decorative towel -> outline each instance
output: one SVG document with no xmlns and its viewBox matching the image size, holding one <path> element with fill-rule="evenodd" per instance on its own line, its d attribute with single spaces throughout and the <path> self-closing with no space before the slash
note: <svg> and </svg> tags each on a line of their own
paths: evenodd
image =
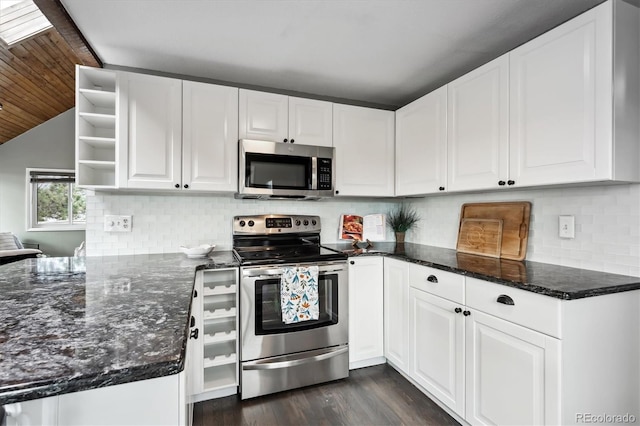
<svg viewBox="0 0 640 426">
<path fill-rule="evenodd" d="M 317 320 L 319 316 L 318 285 L 318 266 L 311 266 L 307 267 L 285 267 L 281 279 L 281 302 L 282 320 L 285 324 L 289 324 L 311 320 Z"/>
</svg>

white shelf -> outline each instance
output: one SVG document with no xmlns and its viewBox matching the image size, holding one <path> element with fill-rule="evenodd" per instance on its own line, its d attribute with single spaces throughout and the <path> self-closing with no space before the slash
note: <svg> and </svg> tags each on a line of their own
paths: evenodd
<svg viewBox="0 0 640 426">
<path fill-rule="evenodd" d="M 116 100 L 116 96 L 115 92 L 111 91 L 107 91 L 90 89 L 79 89 L 79 93 L 83 96 L 92 104 L 98 107 L 109 108 L 115 108 Z"/>
<path fill-rule="evenodd" d="M 110 170 L 115 169 L 115 161 L 107 161 L 85 160 L 79 160 L 77 164 L 83 165 L 92 169 L 97 170 Z"/>
<path fill-rule="evenodd" d="M 78 116 L 86 121 L 92 125 L 98 127 L 108 128 L 115 127 L 116 121 L 116 116 L 113 114 L 89 113 L 87 112 L 79 112 Z"/>
<path fill-rule="evenodd" d="M 220 355 L 211 358 L 205 357 L 203 363 L 204 368 L 208 368 L 221 366 L 229 364 L 235 364 L 237 360 L 237 357 L 235 353 L 232 354 Z"/>
<path fill-rule="evenodd" d="M 204 391 L 207 391 L 230 386 L 237 386 L 237 369 L 235 363 L 225 365 L 214 367 L 216 368 L 204 368 L 204 378 L 203 383 Z"/>
<path fill-rule="evenodd" d="M 224 342 L 229 341 L 236 340 L 237 335 L 236 330 L 229 330 L 227 331 L 219 331 L 210 334 L 205 332 L 204 337 L 204 344 L 212 344 Z"/>
<path fill-rule="evenodd" d="M 236 316 L 236 310 L 235 306 L 231 307 L 222 307 L 210 309 L 205 309 L 203 312 L 203 316 L 204 320 L 223 318 L 234 317 Z"/>
<path fill-rule="evenodd" d="M 115 138 L 107 137 L 84 136 L 80 136 L 79 139 L 82 142 L 95 148 L 104 149 L 115 149 L 116 140 Z"/>
<path fill-rule="evenodd" d="M 225 294 L 236 294 L 236 285 L 234 280 L 229 282 L 215 283 L 206 283 L 203 289 L 204 296 L 213 296 Z"/>
</svg>

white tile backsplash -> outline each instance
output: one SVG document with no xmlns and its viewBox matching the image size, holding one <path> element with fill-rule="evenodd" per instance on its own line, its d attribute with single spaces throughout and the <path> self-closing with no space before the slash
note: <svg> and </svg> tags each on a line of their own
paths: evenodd
<svg viewBox="0 0 640 426">
<path fill-rule="evenodd" d="M 473 202 L 512 201 L 531 201 L 532 208 L 527 260 L 636 276 L 640 276 L 640 184 L 501 191 L 463 194 L 450 194 L 406 200 L 420 211 L 422 218 L 418 229 L 408 233 L 407 241 L 454 249 L 456 244 L 461 204 Z M 275 213 L 320 215 L 322 221 L 322 241 L 328 243 L 337 241 L 339 216 L 348 213 L 360 214 L 385 213 L 401 200 L 349 199 L 338 198 L 313 202 L 236 200 L 231 195 L 148 195 L 97 193 L 87 199 L 87 223 L 86 242 L 88 256 L 148 253 L 178 252 L 178 246 L 212 243 L 223 249 L 231 248 L 231 223 L 234 215 Z M 133 214 L 132 233 L 104 233 L 103 222 L 105 214 Z M 558 215 L 575 215 L 576 238 L 571 240 L 558 238 Z M 388 229 L 388 240 L 394 239 L 392 233 Z"/>
<path fill-rule="evenodd" d="M 554 188 L 462 194 L 451 194 L 414 200 L 410 203 L 422 212 L 423 218 L 418 229 L 407 236 L 407 241 L 455 249 L 461 204 L 474 202 L 513 201 L 530 201 L 532 206 L 527 260 L 635 276 L 640 276 L 640 184 L 623 184 L 564 188 Z M 558 236 L 558 215 L 575 215 L 575 239 L 563 239 Z"/>
<path fill-rule="evenodd" d="M 357 214 L 386 213 L 394 206 L 394 202 L 389 200 L 336 199 L 316 201 L 272 201 L 236 200 L 230 195 L 148 195 L 97 193 L 87 198 L 87 223 L 86 242 L 88 256 L 133 254 L 144 253 L 167 253 L 178 252 L 180 245 L 216 244 L 219 249 L 230 249 L 232 244 L 231 228 L 233 216 L 274 213 L 320 215 L 322 223 L 322 230 L 321 238 L 323 242 L 336 242 L 338 238 L 338 223 L 341 214 Z M 108 214 L 126 214 L 132 216 L 132 233 L 114 233 L 104 232 L 104 217 Z M 393 233 L 388 231 L 388 239 L 393 240 Z"/>
</svg>

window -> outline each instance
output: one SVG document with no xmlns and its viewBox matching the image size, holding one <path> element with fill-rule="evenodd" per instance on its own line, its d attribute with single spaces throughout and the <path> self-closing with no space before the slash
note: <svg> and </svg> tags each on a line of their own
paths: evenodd
<svg viewBox="0 0 640 426">
<path fill-rule="evenodd" d="M 75 174 L 73 170 L 27 169 L 28 202 L 27 215 L 28 230 L 45 230 L 49 231 L 60 230 L 85 230 L 86 216 L 86 191 L 75 186 Z"/>
<path fill-rule="evenodd" d="M 32 0 L 2 0 L 0 3 L 0 40 L 4 43 L 6 47 L 10 47 L 51 28 L 51 24 Z"/>
</svg>

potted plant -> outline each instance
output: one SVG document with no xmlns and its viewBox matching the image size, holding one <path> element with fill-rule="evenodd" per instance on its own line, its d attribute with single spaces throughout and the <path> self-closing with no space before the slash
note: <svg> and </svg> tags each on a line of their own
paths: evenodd
<svg viewBox="0 0 640 426">
<path fill-rule="evenodd" d="M 388 213 L 387 218 L 387 223 L 393 230 L 395 234 L 397 243 L 404 243 L 405 233 L 409 230 L 416 226 L 417 222 L 421 219 L 416 210 L 405 205 L 401 204 L 398 208 Z"/>
</svg>

